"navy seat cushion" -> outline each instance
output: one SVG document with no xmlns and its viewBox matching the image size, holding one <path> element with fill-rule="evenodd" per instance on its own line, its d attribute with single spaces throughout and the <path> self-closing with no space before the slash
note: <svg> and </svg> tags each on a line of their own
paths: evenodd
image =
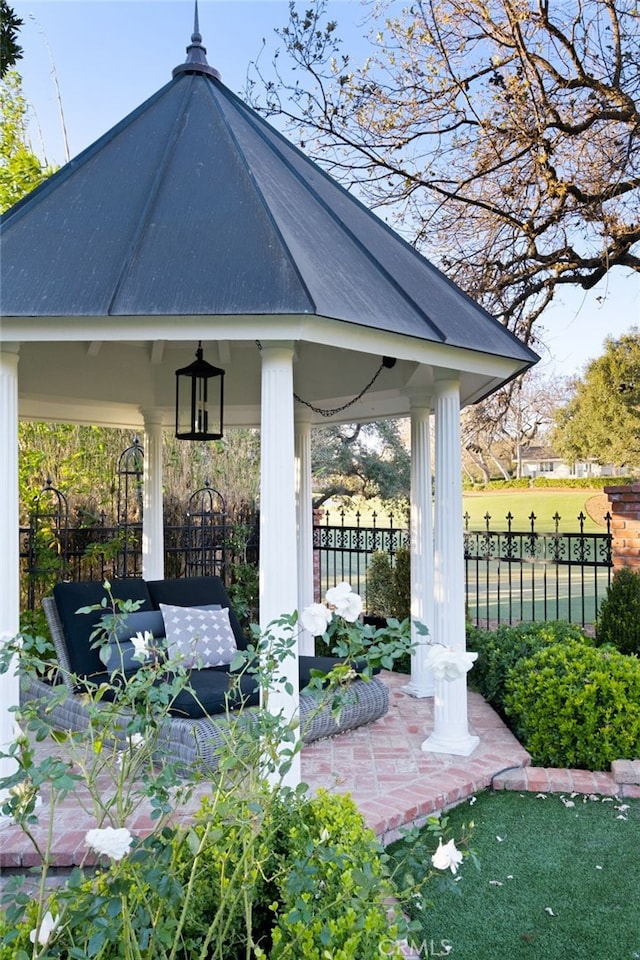
<svg viewBox="0 0 640 960">
<path fill-rule="evenodd" d="M 193 719 L 224 713 L 227 705 L 227 696 L 231 680 L 228 669 L 224 667 L 215 667 L 191 671 L 190 684 L 192 690 L 183 690 L 176 698 L 170 710 L 171 715 L 186 717 Z M 228 697 L 228 704 L 231 709 L 243 706 L 254 706 L 259 704 L 259 694 L 254 677 L 245 675 L 240 678 L 239 690 L 234 689 L 233 696 Z"/>
<path fill-rule="evenodd" d="M 139 609 L 141 610 L 124 615 L 118 625 L 116 633 L 116 639 L 121 642 L 129 639 L 139 632 L 144 633 L 149 632 L 155 637 L 163 637 L 165 633 L 164 619 L 160 610 L 153 610 Z"/>
<path fill-rule="evenodd" d="M 227 706 L 232 710 L 242 706 L 254 706 L 259 704 L 259 692 L 254 678 L 247 676 L 240 677 L 239 690 L 235 683 L 233 693 L 230 692 L 231 678 L 228 669 L 220 667 L 193 670 L 189 677 L 189 689 L 182 690 L 176 697 L 168 711 L 171 716 L 193 719 L 198 719 L 208 716 L 212 717 L 225 713 Z M 111 675 L 104 671 L 91 677 L 91 683 L 103 682 L 109 686 L 102 693 L 103 699 L 113 701 L 116 691 L 123 681 L 122 674 Z M 79 690 L 85 689 L 80 683 Z M 162 677 L 157 683 L 163 683 Z"/>
<path fill-rule="evenodd" d="M 201 607 L 207 605 L 216 604 L 229 609 L 229 620 L 239 649 L 246 649 L 248 642 L 243 632 L 239 622 L 231 606 L 231 602 L 221 579 L 216 576 L 204 576 L 167 579 L 155 581 L 147 581 L 147 585 L 153 606 L 158 609 L 160 603 L 186 607 Z"/>
<path fill-rule="evenodd" d="M 134 659 L 135 648 L 130 638 L 138 633 L 144 634 L 151 633 L 153 637 L 160 640 L 158 646 L 164 646 L 165 625 L 162 613 L 156 610 L 140 610 L 122 616 L 118 624 L 115 634 L 109 636 L 110 648 L 109 658 L 105 665 L 108 670 L 120 669 L 127 673 L 133 672 L 140 667 L 140 659 Z"/>
<path fill-rule="evenodd" d="M 98 648 L 92 648 L 91 635 L 102 617 L 111 611 L 109 607 L 86 614 L 77 614 L 78 608 L 99 604 L 108 596 L 101 582 L 64 582 L 56 585 L 52 591 L 65 635 L 69 660 L 72 672 L 81 677 L 90 677 L 104 672 L 105 668 L 99 657 Z M 138 609 L 142 611 L 153 611 L 153 606 L 146 583 L 142 579 L 129 578 L 111 582 L 111 590 L 114 598 L 124 600 L 137 600 L 142 602 Z"/>
</svg>

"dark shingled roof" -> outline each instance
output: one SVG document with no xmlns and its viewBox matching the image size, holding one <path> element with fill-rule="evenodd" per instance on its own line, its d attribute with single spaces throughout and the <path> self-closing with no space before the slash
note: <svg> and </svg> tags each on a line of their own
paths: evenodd
<svg viewBox="0 0 640 960">
<path fill-rule="evenodd" d="M 4 316 L 233 316 L 260 315 L 315 315 L 514 359 L 528 366 L 539 358 L 222 84 L 216 71 L 207 64 L 196 27 L 187 58 L 164 87 L 14 207 L 2 218 L 1 305 Z"/>
</svg>

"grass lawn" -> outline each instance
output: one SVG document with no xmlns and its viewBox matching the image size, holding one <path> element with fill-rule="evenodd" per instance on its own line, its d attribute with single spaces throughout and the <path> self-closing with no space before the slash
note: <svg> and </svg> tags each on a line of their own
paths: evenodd
<svg viewBox="0 0 640 960">
<path fill-rule="evenodd" d="M 608 508 L 606 499 L 600 490 L 552 488 L 528 488 L 477 492 L 463 491 L 463 514 L 467 511 L 470 515 L 469 527 L 476 529 L 485 527 L 484 514 L 491 514 L 491 529 L 506 529 L 506 516 L 509 512 L 513 515 L 512 528 L 529 531 L 530 527 L 529 517 L 532 511 L 536 516 L 536 528 L 540 533 L 555 531 L 553 516 L 557 513 L 561 517 L 560 530 L 564 532 L 579 531 L 578 515 L 582 512 L 587 518 L 584 525 L 584 532 L 605 532 L 603 518 Z M 352 505 L 345 509 L 344 525 L 355 525 L 358 513 L 360 525 L 364 527 L 372 525 L 374 518 L 378 527 L 389 527 L 389 508 L 378 500 L 366 501 L 353 497 Z M 401 509 L 393 512 L 393 527 L 406 527 L 409 519 Z M 329 524 L 340 526 L 341 521 L 341 507 L 332 507 L 328 509 Z M 589 516 L 589 508 L 596 520 Z M 327 522 L 325 513 L 322 522 Z"/>
<path fill-rule="evenodd" d="M 469 858 L 463 862 L 457 887 L 461 895 L 438 891 L 435 883 L 426 890 L 435 902 L 423 912 L 421 957 L 449 956 L 455 960 L 527 960 L 532 957 L 547 960 L 632 960 L 640 958 L 640 800 L 589 799 L 578 795 L 536 795 L 507 792 L 480 794 L 473 806 L 467 801 L 449 813 L 449 832 L 454 838 L 462 835 L 461 824 L 474 820 L 471 846 L 479 861 L 479 871 Z M 388 849 L 395 860 L 402 864 L 403 840 Z M 425 863 L 434 847 L 433 836 L 425 834 Z"/>
<path fill-rule="evenodd" d="M 608 509 L 604 497 L 599 491 L 580 489 L 532 489 L 470 493 L 466 490 L 463 497 L 463 511 L 470 514 L 469 528 L 485 528 L 485 513 L 491 516 L 490 529 L 506 529 L 506 517 L 509 512 L 513 515 L 512 529 L 530 530 L 529 516 L 532 512 L 536 515 L 535 528 L 538 532 L 552 532 L 556 529 L 553 518 L 556 513 L 562 518 L 558 528 L 564 532 L 579 531 L 578 515 L 582 512 L 587 518 L 584 524 L 584 532 L 606 532 L 603 518 Z M 589 515 L 587 504 L 592 501 L 589 507 L 600 523 L 596 523 Z"/>
</svg>

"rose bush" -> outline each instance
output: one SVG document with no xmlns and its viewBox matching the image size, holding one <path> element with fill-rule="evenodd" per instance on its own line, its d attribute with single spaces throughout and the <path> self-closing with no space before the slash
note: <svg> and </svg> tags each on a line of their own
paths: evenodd
<svg viewBox="0 0 640 960">
<path fill-rule="evenodd" d="M 297 722 L 256 709 L 244 724 L 242 708 L 229 713 L 230 734 L 199 810 L 190 822 L 180 815 L 195 786 L 195 779 L 181 780 L 170 763 L 153 763 L 157 729 L 178 692 L 189 687 L 189 671 L 142 635 L 136 648 L 142 666 L 127 682 L 116 669 L 109 684 L 85 685 L 90 714 L 88 729 L 67 736 L 60 752 L 60 734 L 28 703 L 15 711 L 24 730 L 8 750 L 18 769 L 0 785 L 9 795 L 2 812 L 13 817 L 33 842 L 41 860 L 36 896 L 15 877 L 3 896 L 4 915 L 0 922 L 0 960 L 87 960 L 280 960 L 371 959 L 378 955 L 402 957 L 398 942 L 411 932 L 401 912 L 389 918 L 389 897 L 415 901 L 436 871 L 456 873 L 462 855 L 452 842 L 442 845 L 442 828 L 432 819 L 430 829 L 440 841 L 431 866 L 396 888 L 388 871 L 386 856 L 350 799 L 321 792 L 310 797 L 304 784 L 293 790 L 282 783 L 293 756 L 303 744 L 292 732 Z M 378 666 L 388 666 L 412 648 L 408 621 L 377 632 L 358 623 L 361 601 L 347 584 L 340 584 L 326 596 L 328 605 L 315 605 L 302 613 L 299 625 L 321 634 L 344 661 L 333 673 L 312 677 L 320 711 L 328 702 L 338 712 L 347 695 L 354 659 L 363 665 L 365 679 Z M 47 792 L 51 811 L 81 783 L 90 797 L 96 825 L 86 833 L 86 847 L 100 858 L 96 869 L 77 868 L 65 882 L 51 889 L 47 877 L 54 858 L 50 844 L 40 847 L 32 830 L 41 793 Z M 274 675 L 295 644 L 299 618 L 295 614 L 278 619 L 263 632 L 254 627 L 252 644 L 233 662 L 237 684 L 246 671 L 253 675 L 267 703 Z M 0 669 L 6 670 L 16 655 L 20 671 L 27 674 L 50 669 L 46 643 L 40 638 L 22 637 L 2 650 Z M 143 805 L 150 802 L 154 828 L 142 838 L 129 828 Z M 122 610 L 115 600 L 96 643 L 108 643 L 108 631 L 117 629 Z M 49 743 L 48 756 L 37 763 L 31 743 L 34 738 Z"/>
</svg>

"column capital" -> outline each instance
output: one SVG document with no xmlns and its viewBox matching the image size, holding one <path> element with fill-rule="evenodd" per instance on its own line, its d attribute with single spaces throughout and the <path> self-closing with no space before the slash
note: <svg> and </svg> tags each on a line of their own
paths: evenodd
<svg viewBox="0 0 640 960">
<path fill-rule="evenodd" d="M 263 355 L 269 352 L 288 352 L 294 355 L 296 344 L 294 340 L 274 340 L 260 341 L 259 344 L 260 351 Z"/>
<path fill-rule="evenodd" d="M 410 403 L 410 408 L 411 412 L 417 411 L 421 409 L 427 409 L 431 411 L 433 407 L 433 386 L 427 387 L 410 387 L 405 391 Z"/>
<path fill-rule="evenodd" d="M 446 368 L 437 368 L 434 372 L 434 383 L 437 393 L 440 393 L 449 384 L 452 386 L 459 387 L 460 379 L 460 373 L 459 371 Z"/>
<path fill-rule="evenodd" d="M 163 428 L 169 424 L 165 422 L 165 415 L 163 411 L 156 408 L 140 408 L 140 412 L 143 418 L 145 430 L 146 428 L 159 426 Z"/>
<path fill-rule="evenodd" d="M 296 427 L 301 429 L 312 426 L 314 422 L 313 412 L 304 403 L 296 402 L 294 405 L 294 418 Z"/>
<path fill-rule="evenodd" d="M 20 351 L 21 343 L 14 341 L 0 341 L 0 354 L 18 355 Z"/>
</svg>

